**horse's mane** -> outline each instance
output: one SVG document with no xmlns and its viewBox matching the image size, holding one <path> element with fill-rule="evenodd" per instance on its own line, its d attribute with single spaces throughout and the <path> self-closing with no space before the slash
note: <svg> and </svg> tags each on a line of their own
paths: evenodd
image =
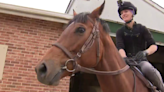
<svg viewBox="0 0 164 92">
<path fill-rule="evenodd" d="M 91 13 L 86 13 L 82 12 L 84 13 L 79 13 L 78 15 L 74 16 L 74 18 L 73 19 L 69 21 L 68 25 L 72 23 L 73 22 L 77 22 L 84 23 L 84 24 L 88 21 L 88 17 L 87 16 Z M 103 20 L 99 18 L 96 20 L 99 21 L 103 27 L 104 31 L 108 33 L 110 32 L 110 29 L 108 23 L 107 23 Z"/>
</svg>

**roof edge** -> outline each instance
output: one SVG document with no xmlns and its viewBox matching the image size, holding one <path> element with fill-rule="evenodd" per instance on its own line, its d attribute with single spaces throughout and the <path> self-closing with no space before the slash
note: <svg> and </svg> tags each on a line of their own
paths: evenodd
<svg viewBox="0 0 164 92">
<path fill-rule="evenodd" d="M 2 13 L 14 15 L 26 17 L 38 19 L 51 21 L 63 23 L 67 23 L 72 17 L 71 15 L 60 13 L 54 12 L 43 10 L 31 8 L 25 7 L 14 5 L 2 3 L 0 3 L 0 13 Z"/>
<path fill-rule="evenodd" d="M 69 4 L 65 12 L 67 15 L 69 11 L 70 11 L 71 7 L 73 4 L 75 0 L 70 0 Z"/>
<path fill-rule="evenodd" d="M 148 3 L 148 4 L 156 9 L 160 12 L 164 14 L 164 8 L 158 4 L 151 0 L 142 0 L 147 3 Z"/>
</svg>

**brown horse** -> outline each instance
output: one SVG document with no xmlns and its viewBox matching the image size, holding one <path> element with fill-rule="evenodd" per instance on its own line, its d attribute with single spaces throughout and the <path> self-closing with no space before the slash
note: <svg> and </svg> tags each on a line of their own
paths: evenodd
<svg viewBox="0 0 164 92">
<path fill-rule="evenodd" d="M 61 78 L 72 75 L 74 73 L 79 71 L 96 74 L 98 80 L 101 88 L 103 92 L 134 92 L 134 88 L 136 88 L 136 92 L 150 92 L 147 88 L 139 78 L 134 79 L 133 71 L 128 67 L 122 58 L 119 54 L 117 49 L 110 36 L 109 35 L 109 29 L 105 22 L 100 19 L 99 18 L 103 10 L 105 2 L 100 6 L 90 13 L 84 13 L 76 14 L 74 11 L 74 17 L 70 22 L 57 41 L 53 46 L 44 56 L 41 60 L 41 62 L 37 65 L 36 69 L 37 77 L 40 82 L 44 84 L 51 85 L 58 85 Z"/>
</svg>

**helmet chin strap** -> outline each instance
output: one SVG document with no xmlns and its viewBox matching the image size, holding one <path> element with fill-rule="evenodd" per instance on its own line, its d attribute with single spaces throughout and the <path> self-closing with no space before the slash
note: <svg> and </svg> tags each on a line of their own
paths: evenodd
<svg viewBox="0 0 164 92">
<path fill-rule="evenodd" d="M 126 24 L 128 24 L 132 22 L 133 18 L 132 19 L 126 22 Z"/>
</svg>

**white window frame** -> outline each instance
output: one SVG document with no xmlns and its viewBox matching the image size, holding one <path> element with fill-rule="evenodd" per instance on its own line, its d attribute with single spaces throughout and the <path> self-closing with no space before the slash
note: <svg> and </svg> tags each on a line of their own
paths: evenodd
<svg viewBox="0 0 164 92">
<path fill-rule="evenodd" d="M 8 46 L 6 45 L 0 45 L 0 80 L 2 80 L 4 68 L 6 57 Z"/>
</svg>

